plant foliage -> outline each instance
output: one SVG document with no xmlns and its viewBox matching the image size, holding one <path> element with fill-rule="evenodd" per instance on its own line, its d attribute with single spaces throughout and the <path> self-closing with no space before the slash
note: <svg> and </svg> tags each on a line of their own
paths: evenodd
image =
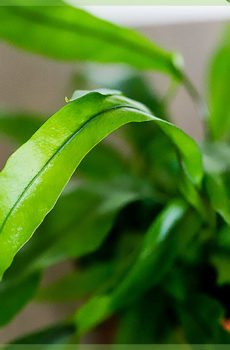
<svg viewBox="0 0 230 350">
<path fill-rule="evenodd" d="M 0 136 L 19 148 L 11 155 L 0 175 L 0 326 L 6 326 L 29 301 L 56 303 L 78 302 L 80 306 L 59 323 L 12 340 L 12 344 L 77 344 L 83 336 L 101 325 L 99 331 L 105 338 L 105 329 L 111 324 L 110 342 L 119 344 L 190 343 L 229 344 L 228 322 L 230 307 L 228 296 L 230 288 L 230 204 L 229 177 L 230 173 L 229 150 L 230 105 L 228 95 L 228 86 L 230 74 L 230 40 L 228 28 L 209 65 L 208 80 L 208 101 L 210 112 L 205 124 L 208 137 L 199 144 L 171 122 L 168 98 L 163 99 L 158 92 L 151 89 L 143 75 L 143 69 L 164 72 L 175 85 L 184 84 L 196 104 L 201 105 L 201 98 L 184 73 L 180 54 L 166 51 L 139 34 L 97 18 L 60 0 L 59 6 L 0 6 L 0 36 L 7 42 L 28 52 L 45 56 L 54 60 L 125 64 L 136 69 L 131 72 L 124 68 L 121 78 L 104 79 L 102 72 L 97 78 L 89 71 L 84 77 L 84 82 L 62 108 L 49 118 L 25 112 L 2 109 L 0 113 Z M 65 275 L 46 285 L 42 284 L 42 276 L 48 267 L 69 260 L 74 268 Z M 117 130 L 117 142 L 107 141 L 107 136 Z"/>
</svg>

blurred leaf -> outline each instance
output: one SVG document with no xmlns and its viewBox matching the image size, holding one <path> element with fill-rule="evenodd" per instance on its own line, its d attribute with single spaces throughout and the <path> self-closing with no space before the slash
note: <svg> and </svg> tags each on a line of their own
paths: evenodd
<svg viewBox="0 0 230 350">
<path fill-rule="evenodd" d="M 33 233 L 44 219 L 48 212 L 52 209 L 66 184 L 81 161 L 92 148 L 110 133 L 126 123 L 133 122 L 154 121 L 171 140 L 180 154 L 184 170 L 196 187 L 201 185 L 203 174 L 201 155 L 195 142 L 179 129 L 173 125 L 150 115 L 143 105 L 119 95 L 106 96 L 96 92 L 90 92 L 86 95 L 72 102 L 63 108 L 48 120 L 33 136 L 30 140 L 11 156 L 0 175 L 1 218 L 0 223 L 0 273 L 1 277 L 10 265 L 17 252 L 30 238 Z M 59 248 L 61 254 L 66 247 L 70 245 L 65 238 L 65 246 Z M 83 249 L 87 246 L 84 240 Z M 77 113 L 80 118 L 75 118 Z"/>
<path fill-rule="evenodd" d="M 35 273 L 25 278 L 19 278 L 12 282 L 10 282 L 3 280 L 0 285 L 0 327 L 6 324 L 13 319 L 18 312 L 34 297 L 37 288 L 40 281 L 40 273 Z"/>
<path fill-rule="evenodd" d="M 87 268 L 72 273 L 53 283 L 46 286 L 37 293 L 36 300 L 42 302 L 64 302 L 69 301 L 76 300 L 80 298 L 89 296 L 100 288 L 100 286 L 106 282 L 110 277 L 113 271 L 111 264 L 98 264 L 87 269 Z"/>
<path fill-rule="evenodd" d="M 15 278 L 19 274 L 23 274 L 46 267 L 67 258 L 72 257 L 76 258 L 92 252 L 99 248 L 109 233 L 120 210 L 125 206 L 131 202 L 147 198 L 154 196 L 154 192 L 149 184 L 138 179 L 129 176 L 125 177 L 123 176 L 111 180 L 100 182 L 82 182 L 75 188 L 69 189 L 59 200 L 54 209 L 48 216 L 46 220 L 38 230 L 37 234 L 30 241 L 19 253 L 16 257 L 11 267 L 6 273 L 7 278 Z"/>
<path fill-rule="evenodd" d="M 122 67 L 117 66 L 113 67 L 91 65 L 84 71 L 77 72 L 75 76 L 76 85 L 81 78 L 86 87 L 91 86 L 104 86 L 108 88 L 122 91 L 124 95 L 130 98 L 138 101 L 142 103 L 148 107 L 154 115 L 161 117 L 162 119 L 166 119 L 166 106 L 153 85 L 151 80 L 151 85 L 145 77 L 137 71 Z"/>
<path fill-rule="evenodd" d="M 43 344 L 48 346 L 46 347 L 42 347 L 42 350 L 46 350 L 50 349 L 50 345 L 49 347 L 48 344 L 64 344 L 66 345 L 71 338 L 75 331 L 75 327 L 73 325 L 69 324 L 60 324 L 62 325 L 51 326 L 53 327 L 46 328 L 37 332 L 26 335 L 18 339 L 17 339 L 10 344 L 13 344 L 8 346 L 7 345 L 6 350 L 14 350 L 16 344 L 29 345 L 33 345 Z M 55 350 L 64 350 L 64 349 L 63 345 L 60 347 L 55 347 Z"/>
<path fill-rule="evenodd" d="M 230 148 L 229 144 L 222 142 L 207 142 L 202 145 L 201 151 L 202 149 L 203 161 L 204 168 L 208 173 L 215 174 L 222 173 L 226 172 L 230 170 Z"/>
<path fill-rule="evenodd" d="M 230 227 L 227 225 L 223 225 L 218 231 L 216 237 L 216 248 L 220 250 L 219 251 L 227 253 L 227 254 L 230 253 Z"/>
<path fill-rule="evenodd" d="M 225 220 L 227 224 L 230 224 L 230 200 L 228 197 L 228 195 L 226 187 L 222 177 L 219 175 L 206 174 L 205 179 L 205 184 L 208 195 L 212 206 L 217 213 L 221 215 L 221 217 Z"/>
<path fill-rule="evenodd" d="M 170 331 L 170 323 L 172 315 L 172 311 L 170 307 L 171 300 L 160 290 L 155 290 L 145 296 L 130 307 L 124 310 L 120 315 L 120 320 L 114 343 L 121 344 L 166 344 Z"/>
<path fill-rule="evenodd" d="M 130 165 L 127 159 L 123 159 L 121 152 L 113 146 L 104 142 L 102 142 L 96 146 L 83 160 L 79 166 L 77 171 L 77 175 L 79 174 L 89 179 L 97 180 L 108 179 L 125 174 L 130 173 Z"/>
<path fill-rule="evenodd" d="M 230 259 L 229 255 L 224 254 L 222 253 L 223 254 L 218 254 L 214 255 L 211 259 L 211 261 L 215 268 L 217 272 L 218 278 L 217 283 L 220 285 L 226 284 L 230 284 Z"/>
<path fill-rule="evenodd" d="M 181 305 L 180 313 L 180 317 L 184 333 L 189 344 L 221 344 L 227 340 L 227 344 L 229 340 L 229 335 L 224 330 L 221 325 L 224 315 L 224 310 L 220 303 L 216 300 L 206 295 L 198 294 L 193 294 L 188 296 L 187 303 Z"/>
<path fill-rule="evenodd" d="M 85 60 L 106 63 L 123 63 L 128 64 L 140 69 L 156 69 L 172 75 L 176 78 L 181 78 L 180 67 L 182 59 L 178 54 L 166 52 L 141 35 L 129 29 L 123 28 L 98 18 L 82 10 L 67 5 L 63 6 L 64 2 L 60 0 L 60 6 L 2 6 L 0 9 L 0 20 L 2 24 L 0 30 L 0 36 L 11 43 L 27 50 L 60 60 Z M 30 28 L 29 32 L 26 28 Z M 14 26 L 9 24 L 14 23 Z"/>
<path fill-rule="evenodd" d="M 228 89 L 230 78 L 230 28 L 228 26 L 220 46 L 214 56 L 211 64 L 209 77 L 210 97 L 210 118 L 209 123 L 211 135 L 214 140 L 228 139 L 229 132 L 230 128 L 230 101 L 229 96 Z"/>
<path fill-rule="evenodd" d="M 133 234 L 123 233 L 118 243 L 114 242 L 116 252 L 116 256 L 111 258 L 107 261 L 100 262 L 94 261 L 90 264 L 83 265 L 81 260 L 80 268 L 53 283 L 49 284 L 40 290 L 37 295 L 36 300 L 43 302 L 64 302 L 78 299 L 84 297 L 88 297 L 93 294 L 99 294 L 106 290 L 110 289 L 116 285 L 121 277 L 128 269 L 133 262 L 137 254 L 141 241 L 139 236 Z"/>
<path fill-rule="evenodd" d="M 176 201 L 169 205 L 158 217 L 148 231 L 142 248 L 140 253 L 132 267 L 123 279 L 121 283 L 109 294 L 98 296 L 92 299 L 78 311 L 75 317 L 76 324 L 79 334 L 83 334 L 118 310 L 134 301 L 151 287 L 158 283 L 171 266 L 173 261 L 179 250 L 184 249 L 193 235 L 196 233 L 200 225 L 199 220 L 194 220 L 194 215 L 186 217 L 186 222 L 179 223 L 185 214 L 187 207 L 184 202 Z M 185 238 L 184 232 L 187 233 Z"/>
<path fill-rule="evenodd" d="M 6 111 L 0 110 L 0 134 L 8 138 L 13 142 L 17 142 L 18 144 L 22 144 L 28 140 L 36 130 L 40 128 L 42 124 L 45 120 L 40 117 L 26 113 L 22 113 Z"/>
</svg>

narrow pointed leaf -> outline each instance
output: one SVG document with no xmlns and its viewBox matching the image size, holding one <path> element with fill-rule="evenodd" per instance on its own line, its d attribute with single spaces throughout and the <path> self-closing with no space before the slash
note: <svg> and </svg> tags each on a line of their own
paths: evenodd
<svg viewBox="0 0 230 350">
<path fill-rule="evenodd" d="M 34 134 L 30 140 L 11 156 L 0 175 L 0 277 L 9 266 L 18 250 L 23 246 L 53 207 L 66 184 L 81 161 L 92 148 L 110 133 L 126 123 L 135 122 L 154 121 L 171 140 L 180 153 L 185 172 L 195 186 L 200 186 L 203 174 L 201 156 L 196 143 L 183 132 L 171 124 L 152 116 L 143 105 L 119 95 L 103 95 L 98 92 L 90 92 L 86 95 L 75 100 L 60 110 L 53 116 Z"/>
<path fill-rule="evenodd" d="M 142 69 L 154 69 L 162 71 L 172 75 L 176 78 L 180 78 L 181 75 L 178 67 L 181 65 L 181 59 L 178 54 L 166 52 L 141 35 L 129 29 L 123 28 L 98 18 L 82 10 L 70 6 L 66 4 L 61 0 L 56 0 L 61 6 L 0 6 L 0 37 L 15 45 L 32 52 L 40 54 L 57 59 L 62 60 L 80 61 L 85 60 L 107 63 L 124 63 Z"/>
</svg>

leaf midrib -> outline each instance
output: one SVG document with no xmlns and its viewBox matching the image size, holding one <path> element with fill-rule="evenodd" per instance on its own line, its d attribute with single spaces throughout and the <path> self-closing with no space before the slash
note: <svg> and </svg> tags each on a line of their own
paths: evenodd
<svg viewBox="0 0 230 350">
<path fill-rule="evenodd" d="M 72 135 L 68 137 L 54 153 L 42 167 L 38 172 L 30 181 L 26 187 L 24 188 L 22 192 L 9 211 L 4 220 L 0 228 L 0 234 L 1 234 L 6 224 L 6 223 L 13 212 L 17 207 L 23 198 L 27 191 L 33 184 L 36 180 L 46 169 L 46 168 L 53 159 L 71 142 L 77 134 L 83 130 L 91 121 L 98 117 L 102 115 L 110 112 L 114 110 L 123 109 L 123 108 L 137 111 L 142 113 L 146 113 L 145 112 L 138 108 L 133 106 L 127 105 L 117 105 L 119 106 L 114 106 L 91 116 L 82 126 L 72 133 Z"/>
</svg>

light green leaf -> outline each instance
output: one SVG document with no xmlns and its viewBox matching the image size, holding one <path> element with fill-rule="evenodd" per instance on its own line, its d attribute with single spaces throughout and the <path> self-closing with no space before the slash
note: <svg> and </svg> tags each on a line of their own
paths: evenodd
<svg viewBox="0 0 230 350">
<path fill-rule="evenodd" d="M 121 91 L 108 89 L 104 88 L 105 89 L 96 89 L 91 91 L 97 93 L 98 93 L 105 96 L 120 95 L 122 94 Z M 66 102 L 71 102 L 84 96 L 88 94 L 88 90 L 76 90 L 73 94 L 71 98 L 70 99 L 66 98 Z"/>
<path fill-rule="evenodd" d="M 66 5 L 65 7 L 63 1 L 59 0 L 60 6 L 1 6 L 0 11 L 0 37 L 17 46 L 32 52 L 40 54 L 60 60 L 85 60 L 106 63 L 122 63 L 130 65 L 140 69 L 156 69 L 172 75 L 176 78 L 181 78 L 180 68 L 182 59 L 178 54 L 166 52 L 141 35 L 129 29 L 123 28 L 98 18 L 82 10 Z"/>
<path fill-rule="evenodd" d="M 0 175 L 0 277 L 8 267 L 17 252 L 28 240 L 47 214 L 54 206 L 60 194 L 78 165 L 85 156 L 93 147 L 110 133 L 126 123 L 135 122 L 154 121 L 170 139 L 180 153 L 184 170 L 195 186 L 200 186 L 203 174 L 201 155 L 195 142 L 179 129 L 167 122 L 152 116 L 144 106 L 134 101 L 118 95 L 114 96 L 106 96 L 90 91 L 89 94 L 72 102 L 63 108 L 47 121 L 33 136 L 30 140 L 11 156 Z"/>
<path fill-rule="evenodd" d="M 208 85 L 210 89 L 210 118 L 209 123 L 211 135 L 214 140 L 229 139 L 230 123 L 230 103 L 228 87 L 229 87 L 230 75 L 230 27 L 228 27 L 225 34 L 223 39 L 213 59 L 212 63 L 210 67 L 210 75 Z"/>
</svg>

